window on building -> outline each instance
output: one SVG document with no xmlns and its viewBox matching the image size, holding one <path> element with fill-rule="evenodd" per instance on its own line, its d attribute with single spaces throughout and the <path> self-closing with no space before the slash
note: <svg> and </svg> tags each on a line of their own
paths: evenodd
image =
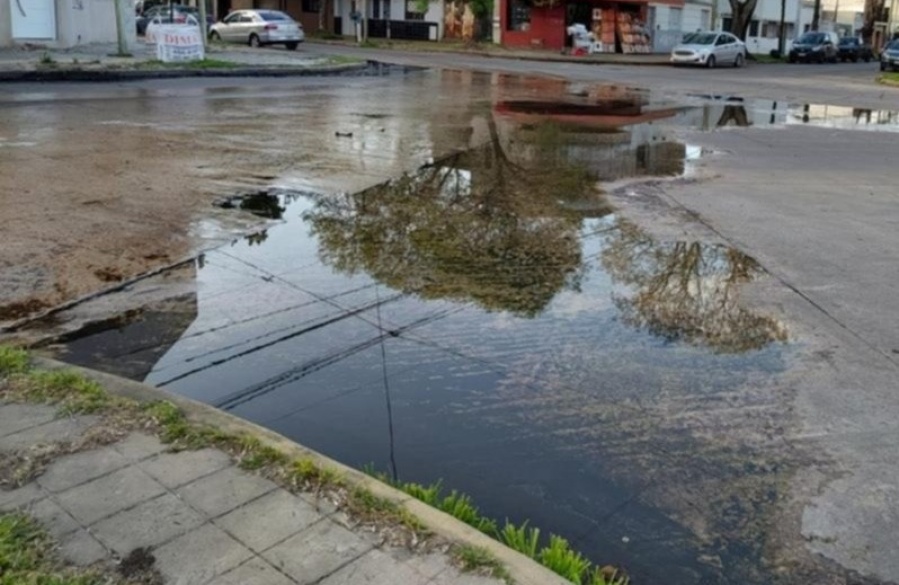
<svg viewBox="0 0 899 585">
<path fill-rule="evenodd" d="M 779 32 L 779 22 L 768 21 L 763 23 L 763 32 L 762 36 L 765 38 L 771 38 L 775 39 L 778 38 Z"/>
<path fill-rule="evenodd" d="M 668 26 L 669 30 L 679 31 L 681 30 L 682 16 L 682 8 L 669 7 Z"/>
<path fill-rule="evenodd" d="M 747 36 L 752 37 L 757 37 L 759 30 L 759 24 L 760 24 L 758 20 L 751 20 Z"/>
<path fill-rule="evenodd" d="M 414 0 L 408 0 L 406 4 L 405 13 L 405 20 L 410 20 L 423 21 L 425 18 L 425 13 L 418 11 L 418 5 L 419 3 Z"/>
<path fill-rule="evenodd" d="M 710 10 L 702 9 L 701 12 L 701 28 L 704 30 L 709 30 L 712 28 L 711 23 L 711 14 Z"/>
<path fill-rule="evenodd" d="M 514 31 L 526 31 L 530 29 L 530 23 L 531 17 L 529 4 L 523 0 L 510 0 L 507 4 L 508 8 L 507 21 L 507 30 Z"/>
<path fill-rule="evenodd" d="M 732 18 L 728 17 L 724 17 L 722 20 L 722 30 L 726 31 L 730 31 L 732 28 L 732 22 L 733 24 Z"/>
<path fill-rule="evenodd" d="M 320 4 L 321 0 L 302 0 L 302 11 L 310 13 L 318 13 L 320 9 Z"/>
</svg>

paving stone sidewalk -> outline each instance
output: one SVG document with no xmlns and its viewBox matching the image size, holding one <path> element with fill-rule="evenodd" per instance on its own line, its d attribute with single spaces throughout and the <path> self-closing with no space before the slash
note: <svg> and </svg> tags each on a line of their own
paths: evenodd
<svg viewBox="0 0 899 585">
<path fill-rule="evenodd" d="M 64 456 L 54 461 L 37 479 L 11 492 L 0 489 L 0 511 L 20 510 L 38 519 L 58 542 L 61 557 L 79 566 L 118 561 L 139 547 L 148 547 L 156 559 L 155 565 L 168 585 L 451 585 L 500 585 L 501 581 L 459 572 L 444 554 L 415 555 L 408 551 L 380 545 L 374 535 L 354 528 L 342 513 L 312 495 L 296 496 L 261 477 L 237 468 L 226 453 L 213 449 L 171 453 L 154 437 L 135 432 L 115 444 Z M 99 420 L 93 416 L 58 417 L 53 406 L 0 403 L 0 451 L 11 451 L 50 443 L 76 440 Z"/>
</svg>

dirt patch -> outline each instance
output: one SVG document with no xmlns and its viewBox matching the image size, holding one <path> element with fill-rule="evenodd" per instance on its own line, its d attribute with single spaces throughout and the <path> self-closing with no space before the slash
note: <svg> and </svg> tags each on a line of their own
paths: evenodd
<svg viewBox="0 0 899 585">
<path fill-rule="evenodd" d="M 0 306 L 0 322 L 15 320 L 38 312 L 48 307 L 50 305 L 44 301 L 37 299 L 27 299 L 27 300 L 10 303 Z"/>
<path fill-rule="evenodd" d="M 159 572 L 155 567 L 156 558 L 148 548 L 141 547 L 131 551 L 127 556 L 122 559 L 118 567 L 119 574 L 127 580 L 129 584 L 138 585 L 164 585 L 164 580 Z"/>
</svg>

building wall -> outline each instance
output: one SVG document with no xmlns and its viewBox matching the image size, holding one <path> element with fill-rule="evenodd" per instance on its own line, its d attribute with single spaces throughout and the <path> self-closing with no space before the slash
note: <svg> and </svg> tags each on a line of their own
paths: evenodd
<svg viewBox="0 0 899 585">
<path fill-rule="evenodd" d="M 116 43 L 117 39 L 114 0 L 56 0 L 56 13 L 57 35 L 55 40 L 40 40 L 40 44 L 45 45 L 49 48 L 65 48 L 94 43 Z M 9 0 L 0 0 L 0 46 L 11 46 L 29 39 L 13 39 Z M 137 44 L 134 9 L 133 3 L 128 0 L 118 0 L 122 13 L 126 42 L 129 50 L 133 50 Z"/>
<path fill-rule="evenodd" d="M 12 38 L 11 7 L 8 0 L 0 0 L 0 47 L 10 46 L 12 43 Z"/>
<path fill-rule="evenodd" d="M 561 4 L 551 8 L 531 8 L 530 29 L 520 31 L 508 30 L 508 12 L 505 8 L 505 0 L 504 0 L 501 18 L 503 44 L 507 46 L 552 49 L 558 50 L 563 48 L 565 44 L 565 8 Z"/>
<path fill-rule="evenodd" d="M 335 0 L 335 11 L 334 15 L 342 19 L 342 36 L 355 37 L 355 24 L 351 17 L 354 8 L 352 0 Z M 437 37 L 432 39 L 436 41 L 443 37 L 443 18 L 444 12 L 442 0 L 431 0 L 428 6 L 428 10 L 425 14 L 424 21 L 437 23 L 437 31 L 433 34 Z M 405 20 L 406 10 L 407 5 L 405 0 L 390 0 L 390 20 Z M 380 17 L 380 15 L 373 15 L 373 0 L 366 0 L 370 17 Z M 360 9 L 362 0 L 356 0 L 356 9 Z"/>
</svg>

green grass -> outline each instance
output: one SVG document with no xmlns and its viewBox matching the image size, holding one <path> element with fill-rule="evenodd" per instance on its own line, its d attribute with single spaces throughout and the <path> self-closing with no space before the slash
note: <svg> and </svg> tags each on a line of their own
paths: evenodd
<svg viewBox="0 0 899 585">
<path fill-rule="evenodd" d="M 899 85 L 899 72 L 883 72 L 878 79 L 879 82 L 886 85 Z"/>
<path fill-rule="evenodd" d="M 768 64 L 785 63 L 786 61 L 781 57 L 772 57 L 771 55 L 762 53 L 757 54 L 753 53 L 749 59 L 751 61 L 764 64 Z"/>
<path fill-rule="evenodd" d="M 427 485 L 410 482 L 394 482 L 386 474 L 376 472 L 372 466 L 366 466 L 364 470 L 368 473 L 419 500 L 450 515 L 536 561 L 554 572 L 578 585 L 626 585 L 630 579 L 609 567 L 596 567 L 579 552 L 572 549 L 567 540 L 551 533 L 547 545 L 540 547 L 540 529 L 528 526 L 528 521 L 518 526 L 507 520 L 503 528 L 499 530 L 495 520 L 485 517 L 473 503 L 470 497 L 454 490 L 444 496 L 442 481 Z"/>
<path fill-rule="evenodd" d="M 456 546 L 452 551 L 453 556 L 457 561 L 464 572 L 480 572 L 505 581 L 510 585 L 513 581 L 511 576 L 499 560 L 494 557 L 489 551 L 483 548 L 470 545 Z"/>
<path fill-rule="evenodd" d="M 204 58 L 205 59 L 182 62 L 171 62 L 169 63 L 154 59 L 140 62 L 135 64 L 135 68 L 140 69 L 148 69 L 152 70 L 176 68 L 185 69 L 208 70 L 223 69 L 233 69 L 241 66 L 241 64 L 234 62 L 220 59 Z"/>
<path fill-rule="evenodd" d="M 29 367 L 29 359 L 26 351 L 12 346 L 2 345 L 0 348 L 0 378 L 8 376 L 11 374 L 20 374 L 25 372 Z"/>
<path fill-rule="evenodd" d="M 0 514 L 0 585 L 112 585 L 122 582 L 117 579 L 91 571 L 80 571 L 61 568 L 52 554 L 52 542 L 38 524 L 26 516 L 19 514 Z"/>
<path fill-rule="evenodd" d="M 364 63 L 366 60 L 355 57 L 344 55 L 332 55 L 327 58 L 326 65 L 344 65 L 357 64 Z"/>
</svg>

